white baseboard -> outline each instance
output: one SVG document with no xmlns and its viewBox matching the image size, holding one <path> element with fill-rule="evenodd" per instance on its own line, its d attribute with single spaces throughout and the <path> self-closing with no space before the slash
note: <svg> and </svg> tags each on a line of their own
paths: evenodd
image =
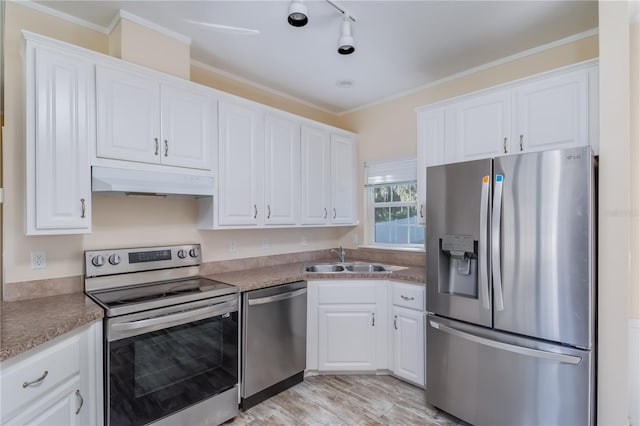
<svg viewBox="0 0 640 426">
<path fill-rule="evenodd" d="M 629 401 L 629 420 L 631 426 L 640 426 L 640 319 L 629 319 Z"/>
</svg>

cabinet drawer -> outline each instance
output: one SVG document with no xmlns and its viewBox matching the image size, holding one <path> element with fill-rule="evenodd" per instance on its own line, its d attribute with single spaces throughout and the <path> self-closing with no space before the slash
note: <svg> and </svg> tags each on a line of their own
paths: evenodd
<svg viewBox="0 0 640 426">
<path fill-rule="evenodd" d="M 348 281 L 344 281 L 320 283 L 318 290 L 318 304 L 341 304 L 354 303 L 375 304 L 377 301 L 377 286 L 375 282 L 370 282 Z"/>
<path fill-rule="evenodd" d="M 2 397 L 2 406 L 3 416 L 15 414 L 15 410 L 45 395 L 57 386 L 80 373 L 80 336 L 73 336 L 32 355 L 21 361 L 3 370 L 0 388 Z M 25 387 L 24 383 L 37 382 Z M 45 379 L 39 380 L 43 375 Z"/>
<path fill-rule="evenodd" d="M 424 311 L 425 287 L 422 285 L 401 284 L 393 282 L 392 285 L 392 295 L 393 305 L 421 311 Z"/>
</svg>

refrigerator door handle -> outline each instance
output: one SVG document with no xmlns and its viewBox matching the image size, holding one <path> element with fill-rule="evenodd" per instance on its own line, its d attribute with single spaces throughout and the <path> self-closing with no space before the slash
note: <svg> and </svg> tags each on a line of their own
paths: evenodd
<svg viewBox="0 0 640 426">
<path fill-rule="evenodd" d="M 491 227 L 492 237 L 491 245 L 492 249 L 493 288 L 495 309 L 498 311 L 504 310 L 501 274 L 501 266 L 500 255 L 501 251 L 500 244 L 500 227 L 501 219 L 502 193 L 504 176 L 501 174 L 495 174 L 495 180 L 493 206 L 493 214 Z"/>
<path fill-rule="evenodd" d="M 487 264 L 488 254 L 487 246 L 488 232 L 487 228 L 488 222 L 488 217 L 489 213 L 488 209 L 489 203 L 489 193 L 490 177 L 487 175 L 482 178 L 480 209 L 480 225 L 478 254 L 479 274 L 479 290 L 482 304 L 485 309 L 490 310 L 489 281 L 488 262 Z"/>
<path fill-rule="evenodd" d="M 429 325 L 433 328 L 452 335 L 483 345 L 523 355 L 555 361 L 562 363 L 577 365 L 582 361 L 582 357 L 535 349 L 509 344 L 470 334 L 442 324 L 429 319 Z"/>
</svg>

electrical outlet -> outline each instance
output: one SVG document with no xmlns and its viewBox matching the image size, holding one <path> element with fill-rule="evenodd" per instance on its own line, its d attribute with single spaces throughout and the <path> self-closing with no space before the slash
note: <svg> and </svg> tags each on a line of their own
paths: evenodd
<svg viewBox="0 0 640 426">
<path fill-rule="evenodd" d="M 46 252 L 44 251 L 32 251 L 31 254 L 31 268 L 34 269 L 41 269 L 46 268 Z"/>
<path fill-rule="evenodd" d="M 308 241 L 307 237 L 303 235 L 301 239 L 301 245 L 304 246 L 308 246 Z"/>
<path fill-rule="evenodd" d="M 262 242 L 262 248 L 265 249 L 271 248 L 270 247 L 270 240 L 268 239 L 263 239 Z"/>
<path fill-rule="evenodd" d="M 229 240 L 228 245 L 228 251 L 231 252 L 236 252 L 236 241 L 234 240 Z"/>
<path fill-rule="evenodd" d="M 353 245 L 357 245 L 358 243 L 358 234 L 356 233 L 355 232 L 352 236 L 352 243 Z"/>
</svg>

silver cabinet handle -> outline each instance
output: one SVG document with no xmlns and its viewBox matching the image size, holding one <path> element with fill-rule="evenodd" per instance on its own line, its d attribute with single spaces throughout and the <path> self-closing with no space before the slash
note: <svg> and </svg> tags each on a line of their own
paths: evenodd
<svg viewBox="0 0 640 426">
<path fill-rule="evenodd" d="M 397 315 L 394 315 L 394 329 L 398 330 L 396 329 L 398 329 L 397 324 Z"/>
<path fill-rule="evenodd" d="M 410 301 L 414 300 L 414 297 L 410 297 L 402 295 L 401 294 L 400 298 L 406 301 Z"/>
<path fill-rule="evenodd" d="M 490 310 L 490 298 L 488 262 L 488 232 L 489 234 L 488 225 L 489 207 L 490 175 L 482 176 L 480 211 L 480 219 L 479 217 L 480 227 L 478 253 L 479 279 L 479 284 L 480 296 L 484 309 Z"/>
<path fill-rule="evenodd" d="M 373 312 L 371 313 L 372 321 L 371 325 L 374 326 L 375 326 L 375 313 Z"/>
<path fill-rule="evenodd" d="M 154 138 L 155 146 L 155 150 L 154 155 L 156 155 L 157 156 L 159 152 L 159 143 L 158 138 Z"/>
<path fill-rule="evenodd" d="M 270 219 L 271 213 L 271 209 L 269 203 L 267 206 L 267 219 Z"/>
<path fill-rule="evenodd" d="M 22 386 L 24 388 L 26 388 L 32 386 L 36 386 L 42 383 L 48 375 L 48 371 L 44 371 L 44 372 L 41 377 L 38 378 L 38 379 L 28 382 L 24 382 Z"/>
<path fill-rule="evenodd" d="M 80 400 L 80 404 L 75 413 L 77 415 L 78 415 L 83 406 L 84 400 L 81 394 L 79 389 L 77 389 L 75 393 L 75 394 Z"/>
<path fill-rule="evenodd" d="M 507 137 L 505 137 L 503 143 L 503 150 L 506 155 L 507 152 Z"/>
<path fill-rule="evenodd" d="M 424 204 L 422 203 L 421 202 L 419 210 L 420 218 L 424 218 L 424 212 L 423 214 Z"/>
<path fill-rule="evenodd" d="M 519 140 L 520 147 L 520 151 L 523 151 L 523 136 L 521 133 L 520 138 L 520 142 Z"/>
<path fill-rule="evenodd" d="M 495 177 L 492 224 L 492 238 L 491 242 L 492 250 L 492 259 L 494 302 L 496 311 L 500 311 L 504 310 L 504 306 L 502 290 L 501 271 L 501 264 L 500 253 L 501 255 L 500 239 L 501 235 L 500 230 L 501 219 L 502 195 L 504 175 L 496 173 Z"/>
<path fill-rule="evenodd" d="M 258 214 L 258 211 L 257 206 L 258 205 L 254 204 L 254 214 L 253 218 L 256 219 Z"/>
<path fill-rule="evenodd" d="M 286 300 L 305 294 L 307 291 L 306 287 L 300 289 L 289 292 L 284 293 L 271 296 L 264 297 L 256 299 L 249 299 L 248 302 L 249 306 L 251 306 L 263 304 L 276 302 Z"/>
<path fill-rule="evenodd" d="M 83 218 L 83 220 L 86 216 L 86 210 L 85 199 L 83 198 L 80 199 L 81 205 L 81 218 Z"/>
<path fill-rule="evenodd" d="M 337 213 L 336 208 L 333 208 L 333 219 L 335 220 L 337 216 Z"/>
<path fill-rule="evenodd" d="M 429 325 L 433 328 L 452 335 L 480 344 L 498 349 L 529 356 L 546 359 L 554 361 L 576 365 L 582 361 L 581 357 L 559 353 L 524 347 L 501 342 L 474 335 L 439 323 L 429 319 Z"/>
<path fill-rule="evenodd" d="M 164 146 L 165 150 L 164 155 L 166 158 L 168 155 L 168 142 L 165 138 L 164 142 Z"/>
<path fill-rule="evenodd" d="M 327 217 L 327 210 L 328 209 L 324 208 L 324 219 L 328 218 Z"/>
</svg>

